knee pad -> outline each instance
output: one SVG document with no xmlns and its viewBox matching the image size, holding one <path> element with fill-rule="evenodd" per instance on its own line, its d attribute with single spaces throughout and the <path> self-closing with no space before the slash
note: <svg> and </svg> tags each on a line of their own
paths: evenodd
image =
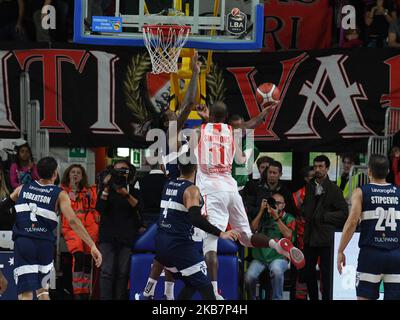
<svg viewBox="0 0 400 320">
<path fill-rule="evenodd" d="M 207 252 L 213 251 L 217 252 L 218 240 L 219 239 L 215 236 L 210 234 L 206 234 L 203 240 L 203 255 L 206 255 Z"/>
</svg>

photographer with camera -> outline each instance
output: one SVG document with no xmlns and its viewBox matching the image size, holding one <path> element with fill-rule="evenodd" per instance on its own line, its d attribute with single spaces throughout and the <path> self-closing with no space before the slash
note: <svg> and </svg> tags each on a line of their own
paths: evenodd
<svg viewBox="0 0 400 320">
<path fill-rule="evenodd" d="M 293 242 L 296 237 L 296 221 L 294 215 L 285 212 L 285 200 L 283 195 L 279 193 L 275 193 L 270 197 L 262 200 L 258 213 L 251 224 L 252 231 L 264 234 L 271 239 L 278 239 L 285 238 Z M 284 274 L 288 267 L 288 259 L 271 248 L 253 248 L 253 259 L 245 275 L 245 282 L 248 294 L 250 299 L 256 299 L 256 284 L 261 273 L 268 267 L 272 286 L 272 300 L 281 300 L 283 297 Z"/>
<path fill-rule="evenodd" d="M 100 192 L 96 207 L 101 216 L 99 233 L 100 249 L 103 256 L 103 263 L 100 276 L 100 299 L 105 300 L 117 299 L 118 300 L 127 299 L 127 288 L 129 273 L 129 269 L 131 250 L 135 237 L 142 231 L 142 220 L 138 210 L 139 202 L 139 198 L 138 191 L 134 189 L 135 167 L 125 160 L 119 160 L 102 175 L 102 184 L 99 188 Z"/>
<path fill-rule="evenodd" d="M 260 181 L 256 184 L 254 194 L 253 196 L 247 199 L 246 204 L 249 220 L 252 221 L 257 214 L 263 199 L 267 199 L 271 197 L 275 193 L 279 193 L 283 195 L 285 200 L 287 211 L 293 214 L 297 213 L 296 212 L 292 194 L 288 188 L 281 179 L 283 173 L 282 170 L 282 164 L 278 161 L 271 161 L 268 167 L 262 172 Z"/>
</svg>

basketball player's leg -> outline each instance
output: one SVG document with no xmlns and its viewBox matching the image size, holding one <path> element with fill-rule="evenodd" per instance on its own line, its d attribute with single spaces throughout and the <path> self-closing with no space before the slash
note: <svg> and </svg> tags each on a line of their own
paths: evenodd
<svg viewBox="0 0 400 320">
<path fill-rule="evenodd" d="M 164 266 L 158 261 L 155 258 L 153 261 L 153 265 L 150 272 L 149 276 L 143 295 L 149 297 L 149 296 L 153 297 L 157 282 L 160 276 L 164 269 Z M 165 269 L 164 295 L 167 300 L 174 300 L 174 286 L 175 280 L 171 272 Z"/>
<path fill-rule="evenodd" d="M 229 192 L 219 192 L 212 194 L 207 194 L 204 198 L 204 202 L 202 215 L 206 215 L 209 222 L 213 225 L 224 231 L 226 230 L 228 224 L 229 214 L 227 206 L 229 199 Z M 219 300 L 221 298 L 218 291 L 217 275 L 218 273 L 218 259 L 217 255 L 218 237 L 206 233 L 203 240 L 203 251 L 204 257 L 208 270 L 208 274 L 214 289 L 215 294 Z"/>
<path fill-rule="evenodd" d="M 48 289 L 40 288 L 42 289 L 36 290 L 36 296 L 38 299 L 39 300 L 50 300 L 49 293 Z"/>
<path fill-rule="evenodd" d="M 148 279 L 145 287 L 143 292 L 135 294 L 135 300 L 146 300 L 153 299 L 156 286 L 159 278 L 161 274 L 164 269 L 164 265 L 158 261 L 159 260 L 155 258 L 153 261 Z"/>
<path fill-rule="evenodd" d="M 37 249 L 35 245 L 33 240 L 21 237 L 17 237 L 14 242 L 14 276 L 17 286 L 17 290 L 18 300 L 32 300 L 34 291 L 40 288 L 38 273 Z"/>
<path fill-rule="evenodd" d="M 31 291 L 25 291 L 27 292 L 23 292 L 19 294 L 18 295 L 18 300 L 33 300 L 33 292 Z"/>
<path fill-rule="evenodd" d="M 216 296 L 213 287 L 209 278 L 207 275 L 207 266 L 203 258 L 199 253 L 196 247 L 192 244 L 188 245 L 184 245 L 178 248 L 174 256 L 174 260 L 177 261 L 176 268 L 179 272 L 175 274 L 182 279 L 185 284 L 185 286 L 180 293 L 177 300 L 186 300 L 191 299 L 195 291 L 199 291 L 200 294 L 203 300 L 216 300 Z"/>
<path fill-rule="evenodd" d="M 261 233 L 253 234 L 250 227 L 249 222 L 243 202 L 242 198 L 238 192 L 231 192 L 229 200 L 229 223 L 233 229 L 240 232 L 240 242 L 247 247 L 269 247 L 274 249 L 279 253 L 287 257 L 294 264 L 296 268 L 300 268 L 304 267 L 304 262 L 305 262 L 303 253 L 298 248 L 294 247 L 290 240 L 283 238 L 277 242 L 274 240 Z"/>
<path fill-rule="evenodd" d="M 194 294 L 195 294 L 196 290 L 195 288 L 187 284 L 185 284 L 185 285 L 180 292 L 177 298 L 177 300 L 190 300 Z"/>
<path fill-rule="evenodd" d="M 53 258 L 54 260 L 54 243 L 50 241 L 44 240 L 37 240 L 36 243 L 37 247 L 38 269 L 39 273 L 38 274 L 38 278 L 40 286 L 36 291 L 36 295 L 39 300 L 50 300 L 49 294 L 50 282 L 50 278 L 51 274 L 50 273 L 54 267 Z"/>
<path fill-rule="evenodd" d="M 183 281 L 185 282 L 185 286 L 184 287 L 179 294 L 178 299 L 179 300 L 190 300 L 197 290 L 200 294 L 203 300 L 216 300 L 216 296 L 214 292 L 213 287 L 210 281 L 208 280 L 208 283 L 201 286 L 197 288 L 193 286 L 194 285 L 188 283 L 188 281 Z M 199 274 L 193 275 L 193 277 L 200 277 L 204 278 L 204 275 L 200 275 L 201 271 Z M 208 279 L 203 279 L 206 281 Z"/>
<path fill-rule="evenodd" d="M 386 255 L 385 274 L 383 275 L 384 289 L 384 300 L 400 300 L 400 249 L 395 249 L 391 250 L 388 250 L 383 253 Z"/>
<path fill-rule="evenodd" d="M 356 280 L 356 292 L 358 300 L 377 300 L 379 297 L 379 289 L 382 278 L 382 275 L 384 271 L 385 258 L 384 253 L 382 250 L 375 248 L 361 248 L 359 253 L 357 269 Z M 379 261 L 382 263 L 375 263 Z M 386 291 L 385 294 L 386 297 Z"/>
<path fill-rule="evenodd" d="M 245 208 L 241 197 L 239 193 L 235 192 L 231 192 L 229 200 L 229 223 L 233 229 L 240 232 L 240 241 L 243 246 L 250 247 L 270 247 L 270 238 L 263 234 L 253 234 L 250 227 L 249 222 Z"/>
</svg>

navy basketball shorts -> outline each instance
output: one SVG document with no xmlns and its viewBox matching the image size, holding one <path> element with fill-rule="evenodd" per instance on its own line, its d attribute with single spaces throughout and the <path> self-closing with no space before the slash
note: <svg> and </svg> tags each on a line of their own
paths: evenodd
<svg viewBox="0 0 400 320">
<path fill-rule="evenodd" d="M 54 251 L 54 244 L 52 241 L 35 239 L 23 237 L 16 237 L 14 244 L 14 263 L 15 267 L 14 272 L 14 276 L 17 287 L 17 293 L 30 292 L 43 288 L 48 289 L 50 276 L 50 272 L 53 267 Z"/>
<path fill-rule="evenodd" d="M 207 275 L 207 267 L 203 257 L 195 246 L 194 244 L 180 244 L 169 248 L 165 245 L 161 245 L 156 243 L 156 247 L 157 253 L 155 259 L 159 262 L 164 265 L 165 269 L 171 272 L 175 278 L 180 279 L 188 286 L 198 289 L 202 288 L 211 284 L 210 280 Z"/>
<path fill-rule="evenodd" d="M 365 247 L 360 249 L 356 278 L 356 288 L 357 296 L 372 299 L 379 299 L 379 291 L 381 280 L 384 284 L 384 300 L 400 300 L 400 249 L 387 250 L 371 247 Z"/>
</svg>

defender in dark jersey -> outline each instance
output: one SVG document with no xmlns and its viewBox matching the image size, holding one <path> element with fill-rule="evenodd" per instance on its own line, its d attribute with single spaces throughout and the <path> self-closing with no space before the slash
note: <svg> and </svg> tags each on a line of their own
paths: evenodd
<svg viewBox="0 0 400 320">
<path fill-rule="evenodd" d="M 48 300 L 48 276 L 53 266 L 55 240 L 54 231 L 58 223 L 57 207 L 59 207 L 75 232 L 91 249 L 91 253 L 97 266 L 101 265 L 102 257 L 95 244 L 73 211 L 68 194 L 54 184 L 58 174 L 57 169 L 58 165 L 55 159 L 51 157 L 45 157 L 37 163 L 40 180 L 18 187 L 2 205 L 6 205 L 16 201 L 15 207 L 16 213 L 16 222 L 13 228 L 14 252 L 14 262 L 15 266 L 14 275 L 17 284 L 18 300 L 32 300 L 34 290 L 39 300 Z"/>
<path fill-rule="evenodd" d="M 372 155 L 369 161 L 369 170 L 370 183 L 355 190 L 352 199 L 352 206 L 350 214 L 344 228 L 338 252 L 337 269 L 341 272 L 346 263 L 344 251 L 352 236 L 360 220 L 360 238 L 359 243 L 360 251 L 358 259 L 356 282 L 356 292 L 359 300 L 372 299 L 378 299 L 380 282 L 384 281 L 384 299 L 400 300 L 400 227 L 396 224 L 400 217 L 400 189 L 393 185 L 386 182 L 386 177 L 389 171 L 389 161 L 385 156 L 377 155 Z"/>
<path fill-rule="evenodd" d="M 164 112 L 161 117 L 161 126 L 166 134 L 167 142 L 166 146 L 163 146 L 160 153 L 162 159 L 161 168 L 169 179 L 173 179 L 180 176 L 177 159 L 179 155 L 185 153 L 188 146 L 185 141 L 182 142 L 178 139 L 186 121 L 194 108 L 196 101 L 196 96 L 198 89 L 199 76 L 201 71 L 201 63 L 198 59 L 198 54 L 196 50 L 191 60 L 192 77 L 187 88 L 183 102 L 179 109 L 179 112 L 175 112 L 169 109 Z M 158 261 L 154 260 L 152 266 L 150 274 L 144 292 L 134 296 L 138 299 L 152 299 L 156 284 L 164 268 Z M 167 300 L 174 300 L 174 278 L 167 270 L 165 273 L 165 296 Z"/>
<path fill-rule="evenodd" d="M 160 217 L 158 223 L 158 231 L 156 237 L 156 255 L 155 260 L 162 264 L 168 270 L 173 273 L 175 277 L 180 278 L 184 281 L 185 286 L 179 295 L 178 300 L 190 299 L 195 291 L 199 291 L 203 299 L 212 300 L 216 300 L 211 282 L 207 276 L 207 267 L 205 263 L 204 258 L 199 252 L 192 238 L 194 226 L 223 239 L 227 239 L 236 240 L 239 234 L 234 230 L 224 232 L 209 223 L 205 218 L 201 216 L 201 207 L 203 204 L 199 189 L 193 184 L 196 171 L 196 164 L 183 164 L 180 162 L 179 166 L 181 174 L 179 178 L 170 180 L 164 187 L 161 205 Z"/>
</svg>

